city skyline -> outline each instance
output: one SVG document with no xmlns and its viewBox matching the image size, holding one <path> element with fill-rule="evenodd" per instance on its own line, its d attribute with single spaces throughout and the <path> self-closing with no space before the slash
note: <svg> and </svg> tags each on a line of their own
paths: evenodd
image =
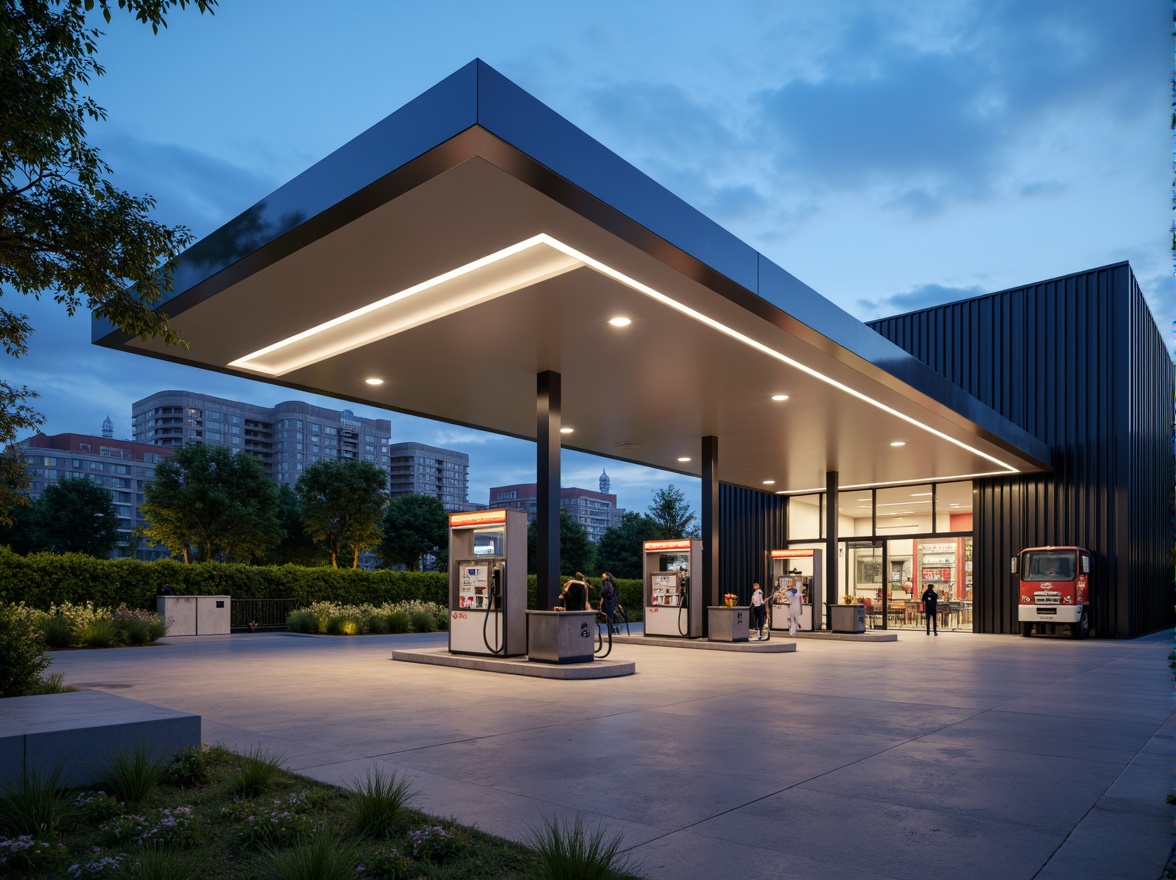
<svg viewBox="0 0 1176 880">
<path fill-rule="evenodd" d="M 156 218 L 206 235 L 475 56 L 479 57 L 844 309 L 864 320 L 1130 259 L 1166 338 L 1174 316 L 1169 250 L 1169 7 L 1158 2 L 996 3 L 786 3 L 771 8 L 750 2 L 679 4 L 674 13 L 606 2 L 585 10 L 552 9 L 525 2 L 450 11 L 357 2 L 346 15 L 304 2 L 222 5 L 212 17 L 176 11 L 158 36 L 117 11 L 99 43 L 98 59 L 108 70 L 88 91 L 110 116 L 89 134 L 113 168 L 116 186 L 157 197 Z M 85 315 L 69 318 L 51 301 L 23 297 L 8 306 L 29 314 L 35 329 L 28 357 L 4 363 L 5 376 L 40 391 L 45 433 L 94 433 L 109 414 L 118 437 L 130 438 L 130 403 L 159 390 L 188 390 L 267 405 L 295 399 L 393 422 L 393 442 L 415 441 L 469 453 L 471 500 L 486 497 L 490 486 L 534 480 L 534 446 L 528 442 L 93 347 Z M 606 467 L 622 508 L 643 511 L 655 490 L 676 484 L 697 508 L 697 480 L 565 450 L 562 484 L 590 487 Z"/>
</svg>

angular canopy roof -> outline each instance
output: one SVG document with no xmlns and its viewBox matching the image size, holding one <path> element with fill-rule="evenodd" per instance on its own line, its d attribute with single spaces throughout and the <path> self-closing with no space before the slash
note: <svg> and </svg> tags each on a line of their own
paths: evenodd
<svg viewBox="0 0 1176 880">
<path fill-rule="evenodd" d="M 561 373 L 564 447 L 700 476 L 700 437 L 718 437 L 720 480 L 763 491 L 821 491 L 827 471 L 839 471 L 842 487 L 956 479 L 1049 469 L 1047 448 L 722 229 L 478 60 L 469 64 L 186 251 L 172 296 L 160 306 L 191 346 L 187 350 L 127 337 L 96 320 L 94 343 L 389 409 L 524 438 L 536 437 L 536 374 Z"/>
</svg>

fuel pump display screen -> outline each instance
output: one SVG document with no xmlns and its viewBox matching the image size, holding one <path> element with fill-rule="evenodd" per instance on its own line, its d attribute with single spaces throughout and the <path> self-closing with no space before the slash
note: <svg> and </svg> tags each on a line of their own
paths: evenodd
<svg viewBox="0 0 1176 880">
<path fill-rule="evenodd" d="M 490 567 L 489 563 L 462 563 L 459 572 L 458 592 L 459 608 L 464 609 L 482 609 L 487 607 L 487 591 Z"/>
</svg>

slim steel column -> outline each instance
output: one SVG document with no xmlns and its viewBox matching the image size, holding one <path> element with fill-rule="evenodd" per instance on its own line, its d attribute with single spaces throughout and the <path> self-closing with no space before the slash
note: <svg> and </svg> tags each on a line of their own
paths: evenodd
<svg viewBox="0 0 1176 880">
<path fill-rule="evenodd" d="M 701 498 L 702 548 L 702 594 L 704 605 L 719 605 L 719 524 L 720 498 L 718 468 L 718 437 L 705 435 L 702 439 L 702 475 Z M 706 607 L 694 611 L 702 615 L 702 638 L 709 637 Z"/>
<path fill-rule="evenodd" d="M 825 558 L 825 589 L 827 625 L 831 628 L 831 612 L 827 610 L 838 603 L 838 585 L 837 581 L 839 544 L 838 539 L 838 512 L 839 472 L 831 471 L 826 473 L 826 486 L 825 497 L 826 501 L 825 520 L 826 549 Z M 818 622 L 814 621 L 814 628 Z"/>
<path fill-rule="evenodd" d="M 537 375 L 537 437 L 536 464 L 537 486 L 536 537 L 537 610 L 552 610 L 559 596 L 560 582 L 560 531 L 559 527 L 561 459 L 561 374 L 551 371 L 545 371 Z"/>
</svg>

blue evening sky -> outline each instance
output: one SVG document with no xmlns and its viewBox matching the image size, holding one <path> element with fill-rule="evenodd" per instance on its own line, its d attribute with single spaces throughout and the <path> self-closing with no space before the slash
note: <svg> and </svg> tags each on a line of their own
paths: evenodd
<svg viewBox="0 0 1176 880">
<path fill-rule="evenodd" d="M 108 70 L 90 92 L 110 117 L 89 131 L 124 190 L 157 198 L 157 219 L 207 234 L 475 57 L 480 57 L 599 141 L 863 321 L 1129 259 L 1169 346 L 1176 316 L 1169 247 L 1171 6 L 1164 0 L 731 0 L 720 2 L 401 2 L 397 0 L 223 0 L 214 17 L 176 11 L 159 36 L 118 12 L 100 42 L 99 60 Z M 97 433 L 108 414 L 119 437 L 130 438 L 131 402 L 161 389 L 187 389 L 265 404 L 307 397 L 281 388 L 91 347 L 88 317 L 67 318 L 56 304 L 27 299 L 5 305 L 29 312 L 36 329 L 28 357 L 0 365 L 4 375 L 38 390 L 47 433 Z M 393 442 L 414 440 L 470 453 L 470 500 L 485 502 L 489 486 L 534 480 L 534 444 L 312 397 L 317 403 L 393 420 Z M 673 483 L 697 506 L 697 480 L 565 452 L 563 484 L 593 488 L 604 466 L 622 507 L 645 511 L 653 491 Z"/>
</svg>

